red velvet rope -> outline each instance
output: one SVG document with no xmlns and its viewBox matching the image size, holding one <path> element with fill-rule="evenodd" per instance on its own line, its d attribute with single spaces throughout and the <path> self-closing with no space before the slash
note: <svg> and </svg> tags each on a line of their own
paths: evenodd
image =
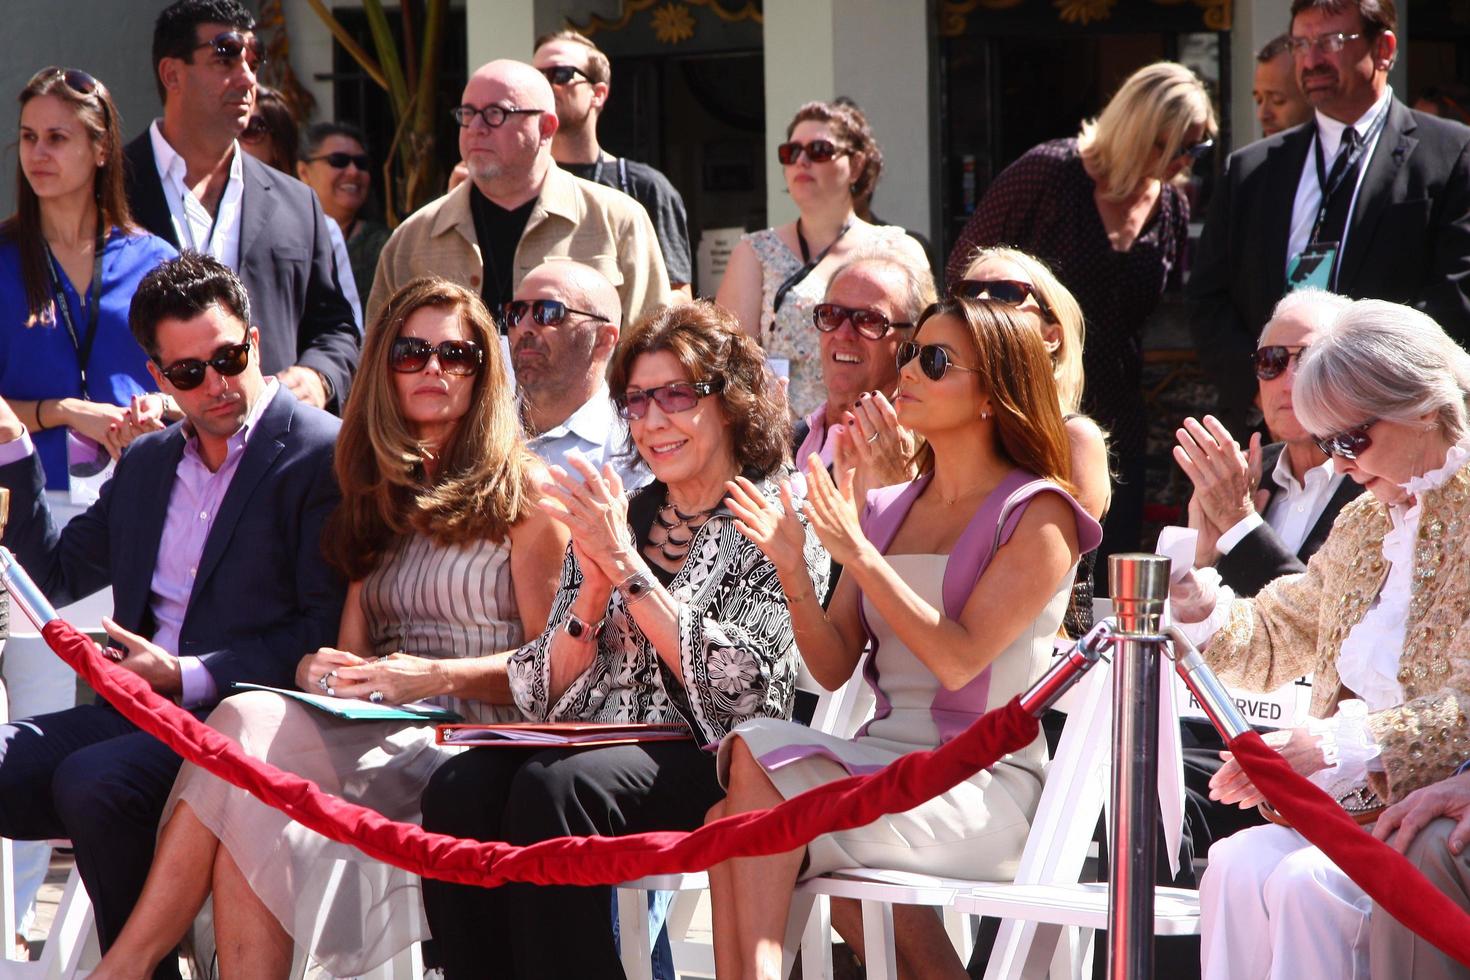
<svg viewBox="0 0 1470 980">
<path fill-rule="evenodd" d="M 1408 859 L 1361 828 L 1336 801 L 1296 771 L 1253 730 L 1232 739 L 1228 747 L 1257 787 L 1300 834 L 1321 850 L 1369 896 L 1379 908 L 1464 965 L 1470 966 L 1470 915 L 1432 885 Z"/>
<path fill-rule="evenodd" d="M 323 793 L 312 783 L 245 754 L 240 746 L 152 691 L 145 681 L 104 659 L 92 641 L 61 620 L 52 621 L 41 631 L 51 648 L 124 716 L 189 761 L 253 795 L 325 837 L 353 846 L 374 858 L 421 875 L 459 883 L 489 887 L 508 881 L 578 885 L 615 884 L 649 875 L 701 870 L 734 857 L 779 853 L 799 848 L 821 834 L 866 825 L 886 814 L 909 810 L 1031 742 L 1039 733 L 1038 720 L 1021 710 L 1016 700 L 981 717 L 963 733 L 934 751 L 911 753 L 877 773 L 827 783 L 768 810 L 729 816 L 692 832 L 656 832 L 616 837 L 555 838 L 520 848 L 501 842 L 482 843 L 429 833 L 418 826 L 391 821 L 376 812 Z"/>
</svg>

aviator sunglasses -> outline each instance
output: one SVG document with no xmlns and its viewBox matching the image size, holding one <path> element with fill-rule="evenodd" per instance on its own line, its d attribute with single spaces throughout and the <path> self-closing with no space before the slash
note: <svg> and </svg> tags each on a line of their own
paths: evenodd
<svg viewBox="0 0 1470 980">
<path fill-rule="evenodd" d="M 852 308 L 833 303 L 820 303 L 813 308 L 813 321 L 818 330 L 825 332 L 834 332 L 845 322 L 850 321 L 853 327 L 862 337 L 873 340 L 881 339 L 892 329 L 907 329 L 913 327 L 912 323 L 891 321 L 883 314 L 875 310 L 863 308 Z"/>
<path fill-rule="evenodd" d="M 576 314 L 601 322 L 611 322 L 608 317 L 592 312 L 571 308 L 557 300 L 540 299 L 536 300 L 514 300 L 505 303 L 502 308 L 502 320 L 507 329 L 519 323 L 528 311 L 534 323 L 540 326 L 558 326 L 564 322 L 568 314 Z"/>
<path fill-rule="evenodd" d="M 1373 443 L 1367 431 L 1377 423 L 1379 419 L 1372 419 L 1357 426 L 1331 436 L 1314 439 L 1315 444 L 1328 457 L 1339 456 L 1354 460 L 1369 449 Z"/>
<path fill-rule="evenodd" d="M 219 348 L 207 359 L 187 358 L 179 360 L 166 367 L 155 359 L 159 366 L 160 372 L 176 390 L 183 391 L 193 390 L 202 384 L 206 376 L 206 367 L 211 367 L 223 377 L 232 377 L 241 374 L 248 364 L 251 345 L 247 331 L 246 339 L 238 344 L 226 345 Z"/>
<path fill-rule="evenodd" d="M 979 369 L 958 364 L 950 360 L 948 350 L 936 344 L 919 344 L 913 341 L 903 341 L 898 346 L 896 354 L 896 364 L 900 370 L 917 356 L 919 360 L 919 366 L 924 375 L 932 381 L 940 381 L 950 368 L 977 374 Z"/>
<path fill-rule="evenodd" d="M 74 93 L 83 97 L 98 96 L 103 110 L 105 121 L 110 122 L 107 98 L 101 98 L 105 93 L 105 88 L 99 80 L 83 70 L 58 66 L 50 66 L 36 73 L 28 84 L 27 89 L 45 79 L 59 75 L 67 87 Z"/>
<path fill-rule="evenodd" d="M 465 340 L 445 340 L 436 346 L 421 338 L 400 336 L 393 341 L 389 354 L 389 367 L 397 373 L 415 373 L 425 370 L 432 356 L 437 357 L 442 371 L 447 375 L 470 376 L 478 373 L 485 359 L 484 349 L 476 342 Z"/>
<path fill-rule="evenodd" d="M 817 164 L 830 162 L 838 156 L 851 152 L 826 139 L 816 139 L 809 142 L 789 141 L 777 146 L 777 155 L 780 163 L 787 166 L 796 164 L 803 152 L 812 163 Z"/>
<path fill-rule="evenodd" d="M 1283 374 L 1293 359 L 1299 363 L 1306 346 L 1267 345 L 1259 348 L 1251 355 L 1251 359 L 1255 375 L 1260 380 L 1265 381 L 1274 380 Z"/>
<path fill-rule="evenodd" d="M 209 40 L 196 44 L 190 49 L 191 53 L 209 47 L 215 56 L 228 64 L 243 57 L 252 73 L 257 73 L 267 60 L 264 49 L 258 38 L 252 35 L 248 36 L 238 31 L 228 30 L 217 34 Z"/>
<path fill-rule="evenodd" d="M 1050 322 L 1056 322 L 1056 315 L 1033 285 L 1024 281 L 1003 279 L 961 279 L 950 285 L 949 292 L 952 297 L 973 300 L 992 300 L 1011 307 L 1021 307 L 1029 296 L 1034 299 L 1044 318 Z"/>
<path fill-rule="evenodd" d="M 725 384 L 723 377 L 692 382 L 678 382 L 647 389 L 631 390 L 616 398 L 615 402 L 619 415 L 626 420 L 640 420 L 647 414 L 650 402 L 655 402 L 664 414 L 676 414 L 691 410 L 701 398 L 723 391 Z"/>
</svg>

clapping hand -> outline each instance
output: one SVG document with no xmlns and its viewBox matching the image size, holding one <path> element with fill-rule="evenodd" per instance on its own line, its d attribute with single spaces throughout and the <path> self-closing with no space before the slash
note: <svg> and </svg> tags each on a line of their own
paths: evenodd
<svg viewBox="0 0 1470 980">
<path fill-rule="evenodd" d="M 840 430 L 835 435 L 834 463 L 838 472 L 850 469 L 855 472 L 856 499 L 863 499 L 866 491 L 909 481 L 914 475 L 910 463 L 915 447 L 915 436 L 899 424 L 895 410 L 885 394 L 876 391 L 863 394 L 851 410 L 844 413 Z"/>
<path fill-rule="evenodd" d="M 1203 519 L 1214 525 L 1216 537 L 1263 508 L 1270 492 L 1258 489 L 1261 478 L 1261 441 L 1259 433 L 1253 433 L 1247 452 L 1243 453 L 1229 432 L 1215 417 L 1207 415 L 1202 422 L 1189 417 L 1176 432 L 1178 444 L 1173 451 L 1174 458 L 1194 485 L 1194 496 Z"/>
<path fill-rule="evenodd" d="M 839 472 L 840 487 L 835 484 L 817 454 L 811 454 L 807 462 L 807 482 L 808 494 L 805 512 L 812 527 L 834 562 L 844 565 L 852 564 L 863 549 L 870 545 L 860 526 L 859 511 L 854 492 L 854 473 L 851 469 Z"/>
<path fill-rule="evenodd" d="M 541 509 L 565 525 L 570 531 L 576 553 L 585 575 L 589 573 L 588 565 L 595 565 L 608 580 L 620 581 L 621 571 L 636 555 L 627 520 L 627 500 L 621 479 L 611 465 L 605 465 L 601 473 L 579 454 L 569 453 L 565 459 L 582 478 L 576 478 L 561 466 L 554 465 L 549 468 L 551 481 L 543 485 L 544 494 L 539 503 Z"/>
<path fill-rule="evenodd" d="M 734 516 L 737 530 L 756 545 L 782 575 L 804 565 L 805 532 L 798 516 L 789 481 L 781 481 L 779 505 L 767 499 L 751 481 L 742 476 L 725 484 L 729 493 L 727 504 Z"/>
</svg>

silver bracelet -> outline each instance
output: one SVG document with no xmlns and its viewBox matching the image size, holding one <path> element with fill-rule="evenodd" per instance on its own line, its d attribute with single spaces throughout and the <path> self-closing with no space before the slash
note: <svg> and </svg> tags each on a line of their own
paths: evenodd
<svg viewBox="0 0 1470 980">
<path fill-rule="evenodd" d="M 623 594 L 626 605 L 630 606 L 636 602 L 646 597 L 658 587 L 658 582 L 649 571 L 636 571 L 617 585 L 617 590 Z"/>
</svg>

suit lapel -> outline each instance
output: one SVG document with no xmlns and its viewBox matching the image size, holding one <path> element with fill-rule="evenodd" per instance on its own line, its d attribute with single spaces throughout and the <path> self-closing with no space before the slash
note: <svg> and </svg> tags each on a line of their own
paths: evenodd
<svg viewBox="0 0 1470 980">
<path fill-rule="evenodd" d="M 179 242 L 158 171 L 156 158 L 153 151 L 150 132 L 146 129 L 128 148 L 130 194 L 129 199 L 134 218 L 152 233 L 164 239 L 178 250 Z"/>
<path fill-rule="evenodd" d="M 1352 212 L 1347 233 L 1347 239 L 1337 279 L 1338 291 L 1346 295 L 1356 294 L 1351 285 L 1366 258 L 1373 241 L 1375 227 L 1385 209 L 1395 198 L 1393 188 L 1404 165 L 1417 145 L 1418 139 L 1410 134 L 1417 128 L 1410 111 L 1395 99 L 1391 99 L 1388 109 L 1388 117 L 1367 166 Z"/>
<path fill-rule="evenodd" d="M 141 477 L 141 485 L 136 498 L 127 503 L 131 524 L 132 545 L 123 561 L 126 567 L 114 582 L 116 612 L 121 623 L 141 623 L 146 612 L 170 498 L 186 439 L 181 424 L 174 427 L 156 460 L 149 461 Z"/>
<path fill-rule="evenodd" d="M 241 207 L 238 268 L 243 270 L 246 266 L 246 257 L 256 242 L 267 228 L 276 205 L 274 186 L 275 177 L 269 172 L 269 168 L 245 154 L 243 162 L 243 189 Z M 236 149 L 243 154 L 244 150 Z"/>
<path fill-rule="evenodd" d="M 1296 192 L 1301 172 L 1316 134 L 1315 125 L 1303 125 L 1283 138 L 1280 143 L 1270 149 L 1262 169 L 1265 233 L 1258 249 L 1259 269 L 1265 291 L 1269 296 L 1279 298 L 1286 290 L 1285 273 Z"/>
<path fill-rule="evenodd" d="M 283 437 L 289 429 L 294 407 L 294 397 L 283 388 L 279 388 L 257 423 L 258 429 L 250 435 L 238 469 L 233 477 L 205 543 L 188 608 L 193 609 L 193 598 L 222 558 L 236 526 L 256 488 L 284 449 Z"/>
<path fill-rule="evenodd" d="M 1269 507 L 1274 498 L 1285 489 L 1275 480 L 1275 470 L 1281 454 L 1284 450 L 1285 443 L 1276 443 L 1265 446 L 1262 451 L 1261 475 L 1259 487 L 1268 491 L 1269 495 L 1266 506 Z"/>
</svg>

